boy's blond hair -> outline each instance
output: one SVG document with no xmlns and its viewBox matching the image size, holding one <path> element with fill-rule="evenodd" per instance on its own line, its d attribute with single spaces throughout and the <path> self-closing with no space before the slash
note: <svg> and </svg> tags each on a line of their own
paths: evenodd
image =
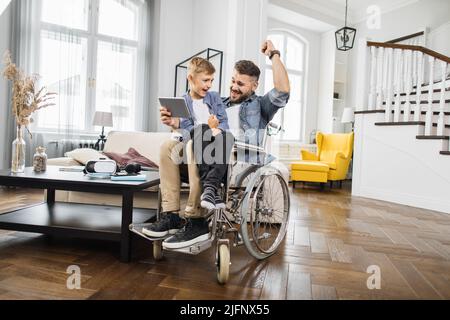
<svg viewBox="0 0 450 320">
<path fill-rule="evenodd" d="M 188 69 L 188 75 L 193 75 L 201 73 L 205 73 L 209 75 L 210 75 L 214 74 L 216 70 L 212 63 L 209 61 L 203 58 L 199 57 L 195 57 L 189 62 Z"/>
</svg>

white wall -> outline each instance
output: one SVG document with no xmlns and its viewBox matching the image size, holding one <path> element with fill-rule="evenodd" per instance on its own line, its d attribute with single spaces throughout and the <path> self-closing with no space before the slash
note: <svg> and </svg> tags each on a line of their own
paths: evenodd
<svg viewBox="0 0 450 320">
<path fill-rule="evenodd" d="M 435 29 L 431 30 L 428 36 L 428 44 L 429 48 L 447 56 L 450 56 L 450 42 L 449 38 L 450 32 L 450 18 L 449 16 L 449 21 L 440 26 Z M 450 11 L 449 14 L 450 15 Z"/>
<path fill-rule="evenodd" d="M 323 34 L 322 33 L 321 40 L 320 67 L 319 87 L 317 125 L 317 129 L 327 133 L 331 133 L 333 129 L 333 99 L 329 98 L 333 96 L 335 68 L 335 61 L 336 47 L 334 30 Z"/>
<path fill-rule="evenodd" d="M 267 14 L 268 0 L 194 0 L 194 12 L 201 13 L 195 16 L 193 28 L 193 47 L 194 51 L 198 51 L 208 48 L 212 48 L 224 51 L 224 73 L 222 91 L 223 96 L 228 94 L 229 84 L 235 62 L 242 59 L 251 60 L 261 67 L 265 62 L 264 57 L 259 50 L 261 44 L 267 34 Z"/>
<path fill-rule="evenodd" d="M 11 20 L 11 6 L 9 5 L 2 14 L 0 11 L 0 57 L 3 57 L 4 52 L 10 48 Z M 9 108 L 8 93 L 8 88 L 6 80 L 3 79 L 0 71 L 0 137 L 5 137 L 7 128 L 7 121 L 11 121 L 13 120 L 7 117 L 7 108 Z M 5 162 L 4 156 L 5 152 L 5 145 L 2 143 L 0 143 L 0 168 L 4 168 L 8 166 Z M 3 64 L 1 64 L 0 70 L 3 70 Z"/>
<path fill-rule="evenodd" d="M 449 157 L 438 154 L 442 150 L 448 150 L 448 141 L 444 142 L 437 140 L 416 140 L 416 134 L 422 134 L 424 126 L 375 126 L 374 122 L 383 121 L 384 114 L 377 114 L 356 115 L 355 132 L 355 149 L 353 171 L 353 186 L 352 195 L 382 200 L 422 208 L 450 213 L 450 200 L 449 195 L 450 183 Z"/>
<path fill-rule="evenodd" d="M 449 28 L 447 22 L 450 22 L 450 0 L 420 0 L 400 9 L 386 13 L 381 16 L 381 29 L 369 29 L 365 20 L 353 27 L 357 28 L 357 36 L 355 42 L 355 46 L 359 39 L 368 38 L 374 41 L 384 42 L 420 31 L 427 27 L 432 33 L 428 43 L 429 48 L 448 54 L 450 53 L 450 43 L 448 35 Z M 356 74 L 357 70 L 356 65 L 357 55 L 356 50 L 351 50 L 349 56 L 348 83 L 348 94 L 350 105 L 356 107 L 354 93 L 356 89 Z M 432 31 L 445 24 L 447 28 L 442 28 L 440 32 L 434 32 Z"/>
<path fill-rule="evenodd" d="M 156 118 L 157 127 L 156 130 L 161 131 L 169 130 L 159 122 L 159 104 L 157 98 L 160 96 L 172 96 L 174 88 L 175 68 L 176 64 L 182 61 L 191 55 L 193 51 L 192 37 L 193 23 L 193 0 L 157 0 L 155 6 L 159 12 L 159 17 L 157 17 L 159 24 L 153 26 L 158 30 L 154 30 L 153 34 L 157 34 L 158 38 L 153 44 L 156 49 L 153 53 L 157 62 L 153 61 L 152 65 L 155 69 L 151 70 L 152 78 L 158 85 L 153 89 L 156 94 L 152 98 L 154 105 L 150 107 L 150 116 Z"/>
<path fill-rule="evenodd" d="M 152 70 L 152 78 L 156 80 L 158 84 L 155 90 L 158 96 L 173 96 L 175 69 L 176 64 L 206 48 L 212 48 L 224 51 L 224 70 L 222 90 L 223 95 L 228 95 L 228 85 L 231 79 L 234 64 L 237 60 L 244 59 L 252 60 L 261 67 L 264 63 L 264 57 L 259 50 L 261 44 L 267 33 L 267 12 L 268 0 L 156 0 L 160 13 L 159 22 L 156 26 L 159 38 L 154 45 L 158 47 L 157 56 L 157 69 Z M 155 96 L 155 108 L 149 112 L 152 116 L 158 117 L 157 101 Z M 158 122 L 158 130 L 168 130 Z"/>
<path fill-rule="evenodd" d="M 321 37 L 320 33 L 315 32 L 281 22 L 280 20 L 269 19 L 268 25 L 269 31 L 274 29 L 279 30 L 285 30 L 290 31 L 306 40 L 309 46 L 309 56 L 307 60 L 307 76 L 306 80 L 307 90 L 304 94 L 306 96 L 304 112 L 302 119 L 303 125 L 303 131 L 302 135 L 305 142 L 308 142 L 310 133 L 317 128 L 318 97 L 319 91 L 320 56 L 321 50 Z"/>
</svg>

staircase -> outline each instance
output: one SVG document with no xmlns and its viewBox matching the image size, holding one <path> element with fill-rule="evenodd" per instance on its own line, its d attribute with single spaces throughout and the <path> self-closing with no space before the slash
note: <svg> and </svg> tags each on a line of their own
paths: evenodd
<svg viewBox="0 0 450 320">
<path fill-rule="evenodd" d="M 360 93 L 360 104 L 355 113 L 355 153 L 353 194 L 446 212 L 450 213 L 450 153 L 449 145 L 450 135 L 450 58 L 422 46 L 393 43 L 386 43 L 367 41 L 364 48 L 360 45 L 360 54 L 358 70 L 363 70 L 358 80 L 367 81 L 358 86 L 363 89 Z"/>
</svg>

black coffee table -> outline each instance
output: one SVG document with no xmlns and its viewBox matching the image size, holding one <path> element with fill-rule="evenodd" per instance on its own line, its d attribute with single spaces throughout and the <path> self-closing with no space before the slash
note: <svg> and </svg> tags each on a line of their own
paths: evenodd
<svg viewBox="0 0 450 320">
<path fill-rule="evenodd" d="M 120 242 L 120 261 L 129 263 L 131 259 L 131 233 L 129 229 L 129 224 L 144 223 L 154 220 L 157 213 L 157 209 L 133 209 L 133 203 L 134 193 L 160 184 L 159 172 L 144 172 L 147 179 L 139 182 L 127 181 L 115 182 L 108 180 L 92 179 L 79 172 L 68 172 L 60 171 L 60 167 L 50 166 L 45 173 L 35 173 L 32 168 L 27 168 L 23 174 L 13 174 L 8 170 L 0 170 L 0 185 L 17 187 L 43 189 L 47 189 L 47 202 L 1 214 L 0 215 L 0 229 L 38 233 L 60 236 L 106 240 Z M 60 190 L 122 195 L 122 207 L 69 203 L 55 202 L 55 190 Z"/>
</svg>

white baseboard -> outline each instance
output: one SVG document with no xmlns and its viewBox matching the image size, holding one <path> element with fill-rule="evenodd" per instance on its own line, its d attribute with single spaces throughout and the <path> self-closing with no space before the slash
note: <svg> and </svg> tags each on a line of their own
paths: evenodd
<svg viewBox="0 0 450 320">
<path fill-rule="evenodd" d="M 367 187 L 363 187 L 359 190 L 354 190 L 352 195 L 363 197 L 400 204 L 414 207 L 437 211 L 445 213 L 450 214 L 450 200 L 446 200 L 426 197 L 396 192 L 396 193 L 382 189 Z"/>
</svg>

